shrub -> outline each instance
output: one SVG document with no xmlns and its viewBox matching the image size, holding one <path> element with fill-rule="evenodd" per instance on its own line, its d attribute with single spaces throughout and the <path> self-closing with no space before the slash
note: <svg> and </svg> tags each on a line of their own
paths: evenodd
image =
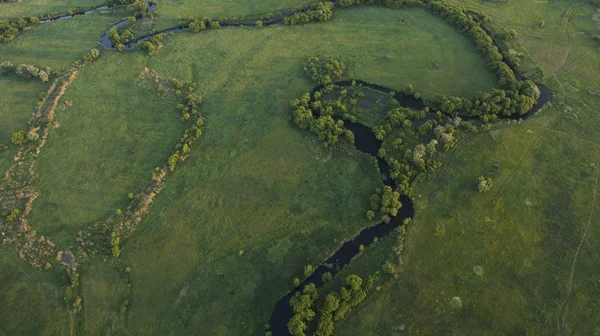
<svg viewBox="0 0 600 336">
<path fill-rule="evenodd" d="M 25 131 L 21 130 L 21 131 L 16 132 L 12 135 L 11 140 L 13 144 L 18 145 L 22 145 L 27 143 L 28 142 Z"/>
<path fill-rule="evenodd" d="M 493 181 L 491 177 L 487 177 L 481 176 L 477 179 L 477 188 L 480 193 L 483 193 L 487 192 L 491 190 L 493 185 Z"/>
<path fill-rule="evenodd" d="M 84 55 L 84 61 L 89 62 L 91 62 L 95 60 L 100 56 L 100 52 L 98 49 L 94 48 Z"/>
<path fill-rule="evenodd" d="M 305 277 L 311 276 L 310 275 L 314 270 L 312 266 L 310 265 L 306 265 L 304 268 L 304 269 L 303 273 Z"/>
<path fill-rule="evenodd" d="M 7 61 L 5 62 L 0 63 L 0 75 L 6 75 L 14 73 L 16 70 L 16 66 L 14 66 L 11 62 Z"/>
<path fill-rule="evenodd" d="M 189 23 L 189 28 L 190 28 L 192 32 L 196 33 L 206 29 L 206 25 L 204 21 L 204 20 L 195 19 Z"/>
<path fill-rule="evenodd" d="M 343 77 L 345 70 L 345 65 L 342 59 L 332 57 L 328 59 L 322 60 L 317 57 L 309 57 L 305 63 L 304 68 L 305 73 L 314 81 L 320 84 L 330 84 L 334 81 L 338 80 Z"/>
</svg>

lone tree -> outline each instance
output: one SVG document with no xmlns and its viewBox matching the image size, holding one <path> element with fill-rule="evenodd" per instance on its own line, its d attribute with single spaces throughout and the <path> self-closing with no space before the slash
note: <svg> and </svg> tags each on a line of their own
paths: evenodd
<svg viewBox="0 0 600 336">
<path fill-rule="evenodd" d="M 487 177 L 481 176 L 477 179 L 477 188 L 480 193 L 484 193 L 490 191 L 493 185 L 493 181 L 491 177 Z"/>
</svg>

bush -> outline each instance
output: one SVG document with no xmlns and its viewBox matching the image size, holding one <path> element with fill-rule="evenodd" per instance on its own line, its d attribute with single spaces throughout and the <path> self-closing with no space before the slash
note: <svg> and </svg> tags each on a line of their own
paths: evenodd
<svg viewBox="0 0 600 336">
<path fill-rule="evenodd" d="M 204 21 L 205 20 L 201 20 L 195 19 L 189 23 L 189 28 L 190 28 L 192 32 L 196 33 L 206 29 L 206 25 Z"/>
<path fill-rule="evenodd" d="M 4 75 L 13 74 L 16 70 L 16 66 L 14 66 L 11 62 L 7 61 L 5 62 L 0 63 L 0 75 Z"/>
<path fill-rule="evenodd" d="M 305 63 L 304 68 L 305 73 L 315 82 L 325 85 L 330 84 L 342 78 L 345 71 L 345 65 L 342 59 L 332 57 L 321 61 L 318 57 L 309 57 Z"/>
<path fill-rule="evenodd" d="M 27 143 L 28 142 L 25 131 L 21 130 L 13 134 L 11 138 L 12 143 L 16 145 L 22 145 Z"/>
<path fill-rule="evenodd" d="M 99 49 L 93 48 L 88 53 L 84 55 L 84 61 L 88 62 L 92 62 L 97 59 L 100 55 Z"/>
<path fill-rule="evenodd" d="M 284 24 L 289 25 L 303 24 L 313 22 L 323 22 L 331 20 L 333 15 L 332 10 L 334 6 L 333 2 L 326 1 L 317 3 L 314 7 L 309 10 L 305 12 L 297 12 L 290 16 L 284 18 Z"/>
<path fill-rule="evenodd" d="M 483 193 L 487 192 L 491 190 L 493 185 L 493 181 L 491 177 L 487 177 L 481 176 L 477 179 L 477 188 L 480 193 Z"/>
<path fill-rule="evenodd" d="M 311 275 L 314 270 L 312 266 L 313 265 L 306 265 L 304 268 L 304 269 L 303 273 L 305 277 L 307 277 Z"/>
</svg>

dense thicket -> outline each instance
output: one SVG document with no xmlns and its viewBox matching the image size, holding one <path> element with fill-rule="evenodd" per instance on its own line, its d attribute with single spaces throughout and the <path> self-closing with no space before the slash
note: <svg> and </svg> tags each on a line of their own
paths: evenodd
<svg viewBox="0 0 600 336">
<path fill-rule="evenodd" d="M 42 69 L 32 65 L 26 64 L 21 64 L 17 66 L 12 64 L 12 63 L 8 61 L 6 62 L 0 63 L 0 75 L 6 75 L 15 74 L 22 77 L 27 78 L 39 78 L 43 82 L 47 82 L 51 76 L 55 75 L 55 72 L 49 67 Z"/>
<path fill-rule="evenodd" d="M 284 24 L 289 25 L 303 24 L 313 22 L 323 22 L 331 20 L 333 15 L 332 11 L 334 4 L 328 1 L 323 1 L 325 2 L 320 2 L 313 6 L 309 10 L 302 12 L 297 12 L 290 16 L 284 18 Z"/>
<path fill-rule="evenodd" d="M 490 91 L 477 93 L 470 99 L 455 97 L 446 97 L 440 96 L 435 98 L 432 103 L 441 111 L 446 114 L 451 115 L 481 116 L 490 115 L 499 115 L 506 116 L 526 114 L 537 102 L 540 96 L 540 92 L 536 85 L 530 80 L 524 80 L 514 84 L 511 89 L 494 89 Z"/>
<path fill-rule="evenodd" d="M 333 112 L 331 108 L 326 108 L 317 101 L 312 101 L 309 93 L 305 93 L 301 98 L 293 100 L 291 104 L 292 109 L 291 113 L 293 122 L 303 129 L 309 129 L 317 135 L 320 141 L 324 141 L 328 144 L 333 145 L 337 143 L 340 136 L 345 136 L 352 144 L 354 140 L 354 135 L 351 131 L 344 128 L 344 122 L 341 120 L 334 120 L 332 116 Z M 319 116 L 317 118 L 313 113 L 313 107 Z"/>
<path fill-rule="evenodd" d="M 403 206 L 399 200 L 400 195 L 397 191 L 393 191 L 391 187 L 385 186 L 380 196 L 379 192 L 374 194 L 370 197 L 371 208 L 366 215 L 371 219 L 375 211 L 380 211 L 382 216 L 381 220 L 386 221 L 393 217 L 397 216 L 399 209 Z"/>
<path fill-rule="evenodd" d="M 296 336 L 302 336 L 306 335 L 306 330 L 316 328 L 314 335 L 319 336 L 329 336 L 333 334 L 334 330 L 334 322 L 342 319 L 349 312 L 363 301 L 372 289 L 379 276 L 379 271 L 373 275 L 368 277 L 366 281 L 356 275 L 350 275 L 345 278 L 344 285 L 339 292 L 334 291 L 328 294 L 324 300 L 320 300 L 319 294 L 314 284 L 310 284 L 305 287 L 301 293 L 297 293 L 290 301 L 294 314 L 288 323 L 288 330 L 291 335 Z M 312 323 L 317 314 L 316 309 L 319 314 L 316 324 Z"/>
<path fill-rule="evenodd" d="M 345 65 L 343 60 L 332 57 L 327 59 L 321 59 L 317 57 L 309 57 L 304 65 L 304 71 L 312 80 L 320 84 L 328 85 L 342 78 L 345 70 Z"/>
<path fill-rule="evenodd" d="M 23 18 L 13 21 L 4 20 L 0 20 L 0 42 L 7 42 L 12 40 L 18 35 L 20 31 L 24 30 L 30 24 L 39 22 L 39 19 L 36 17 L 32 17 L 30 18 Z"/>
<path fill-rule="evenodd" d="M 335 3 L 341 7 L 346 7 L 358 5 L 383 5 L 392 8 L 399 8 L 410 5 L 414 5 L 423 4 L 422 0 L 339 0 Z"/>
</svg>

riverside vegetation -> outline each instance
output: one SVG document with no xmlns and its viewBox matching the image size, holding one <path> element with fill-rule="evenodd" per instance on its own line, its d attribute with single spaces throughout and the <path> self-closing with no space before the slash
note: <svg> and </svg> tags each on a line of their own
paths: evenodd
<svg viewBox="0 0 600 336">
<path fill-rule="evenodd" d="M 213 335 L 279 333 L 275 325 L 265 325 L 280 295 L 294 289 L 337 249 L 364 228 L 392 221 L 411 201 L 416 209 L 415 218 L 379 242 L 358 248 L 357 255 L 345 268 L 323 275 L 323 286 L 305 284 L 290 301 L 294 315 L 283 323 L 291 334 L 395 333 L 408 329 L 409 334 L 447 334 L 455 330 L 547 333 L 557 320 L 559 334 L 580 330 L 595 293 L 585 265 L 593 265 L 594 221 L 595 194 L 593 169 L 596 157 L 593 131 L 594 76 L 581 61 L 554 66 L 555 59 L 543 58 L 538 31 L 566 27 L 570 57 L 593 61 L 594 25 L 582 18 L 594 15 L 590 3 L 547 5 L 549 16 L 531 24 L 523 17 L 505 18 L 521 5 L 452 1 L 341 1 L 310 3 L 289 1 L 290 11 L 258 1 L 249 10 L 218 4 L 184 14 L 168 2 L 149 14 L 145 3 L 118 4 L 110 10 L 39 25 L 29 20 L 6 21 L 2 85 L 27 95 L 0 100 L 0 106 L 14 107 L 15 122 L 4 133 L 6 175 L 0 188 L 2 200 L 2 276 L 7 288 L 0 299 L 23 314 L 37 316 L 36 323 L 26 324 L 15 313 L 1 317 L 0 332 L 10 334 L 186 334 L 193 330 Z M 76 27 L 87 22 L 97 22 L 96 42 L 105 28 L 114 48 L 124 53 L 93 50 L 71 66 L 61 57 L 19 52 L 19 46 L 47 47 L 36 31 L 56 36 L 61 25 Z M 493 298 L 503 291 L 536 293 L 527 307 L 504 297 L 496 308 L 485 304 L 490 297 L 476 296 L 477 288 Z M 358 124 L 368 127 L 379 149 L 372 157 L 356 150 Z M 538 115 L 531 115 L 548 96 L 532 81 L 550 86 L 554 103 Z M 567 199 L 569 221 L 553 212 L 552 199 Z M 64 56 L 95 47 L 85 42 L 91 31 L 72 32 L 83 41 Z M 27 127 L 24 120 L 41 91 L 46 91 Z M 556 283 L 543 273 L 553 262 L 560 266 Z M 18 292 L 39 301 L 36 306 L 18 303 Z M 551 176 L 564 176 L 559 188 L 547 190 Z M 563 155 L 571 158 L 571 169 L 557 163 Z M 178 26 L 175 36 L 160 30 Z M 513 269 L 513 280 L 498 270 Z M 545 320 L 528 312 L 542 309 Z M 385 162 L 390 171 L 382 171 L 376 160 Z M 111 28 L 117 17 L 130 18 Z M 572 36 L 569 29 L 590 32 Z M 436 316 L 436 323 L 428 324 L 426 316 Z M 564 21 L 554 12 L 564 8 Z M 561 36 L 548 33 L 553 44 Z M 518 319 L 507 307 L 521 311 Z M 291 122 L 311 133 L 293 129 Z M 555 197 L 566 190 L 571 197 Z M 517 214 L 531 223 L 520 223 Z"/>
</svg>

